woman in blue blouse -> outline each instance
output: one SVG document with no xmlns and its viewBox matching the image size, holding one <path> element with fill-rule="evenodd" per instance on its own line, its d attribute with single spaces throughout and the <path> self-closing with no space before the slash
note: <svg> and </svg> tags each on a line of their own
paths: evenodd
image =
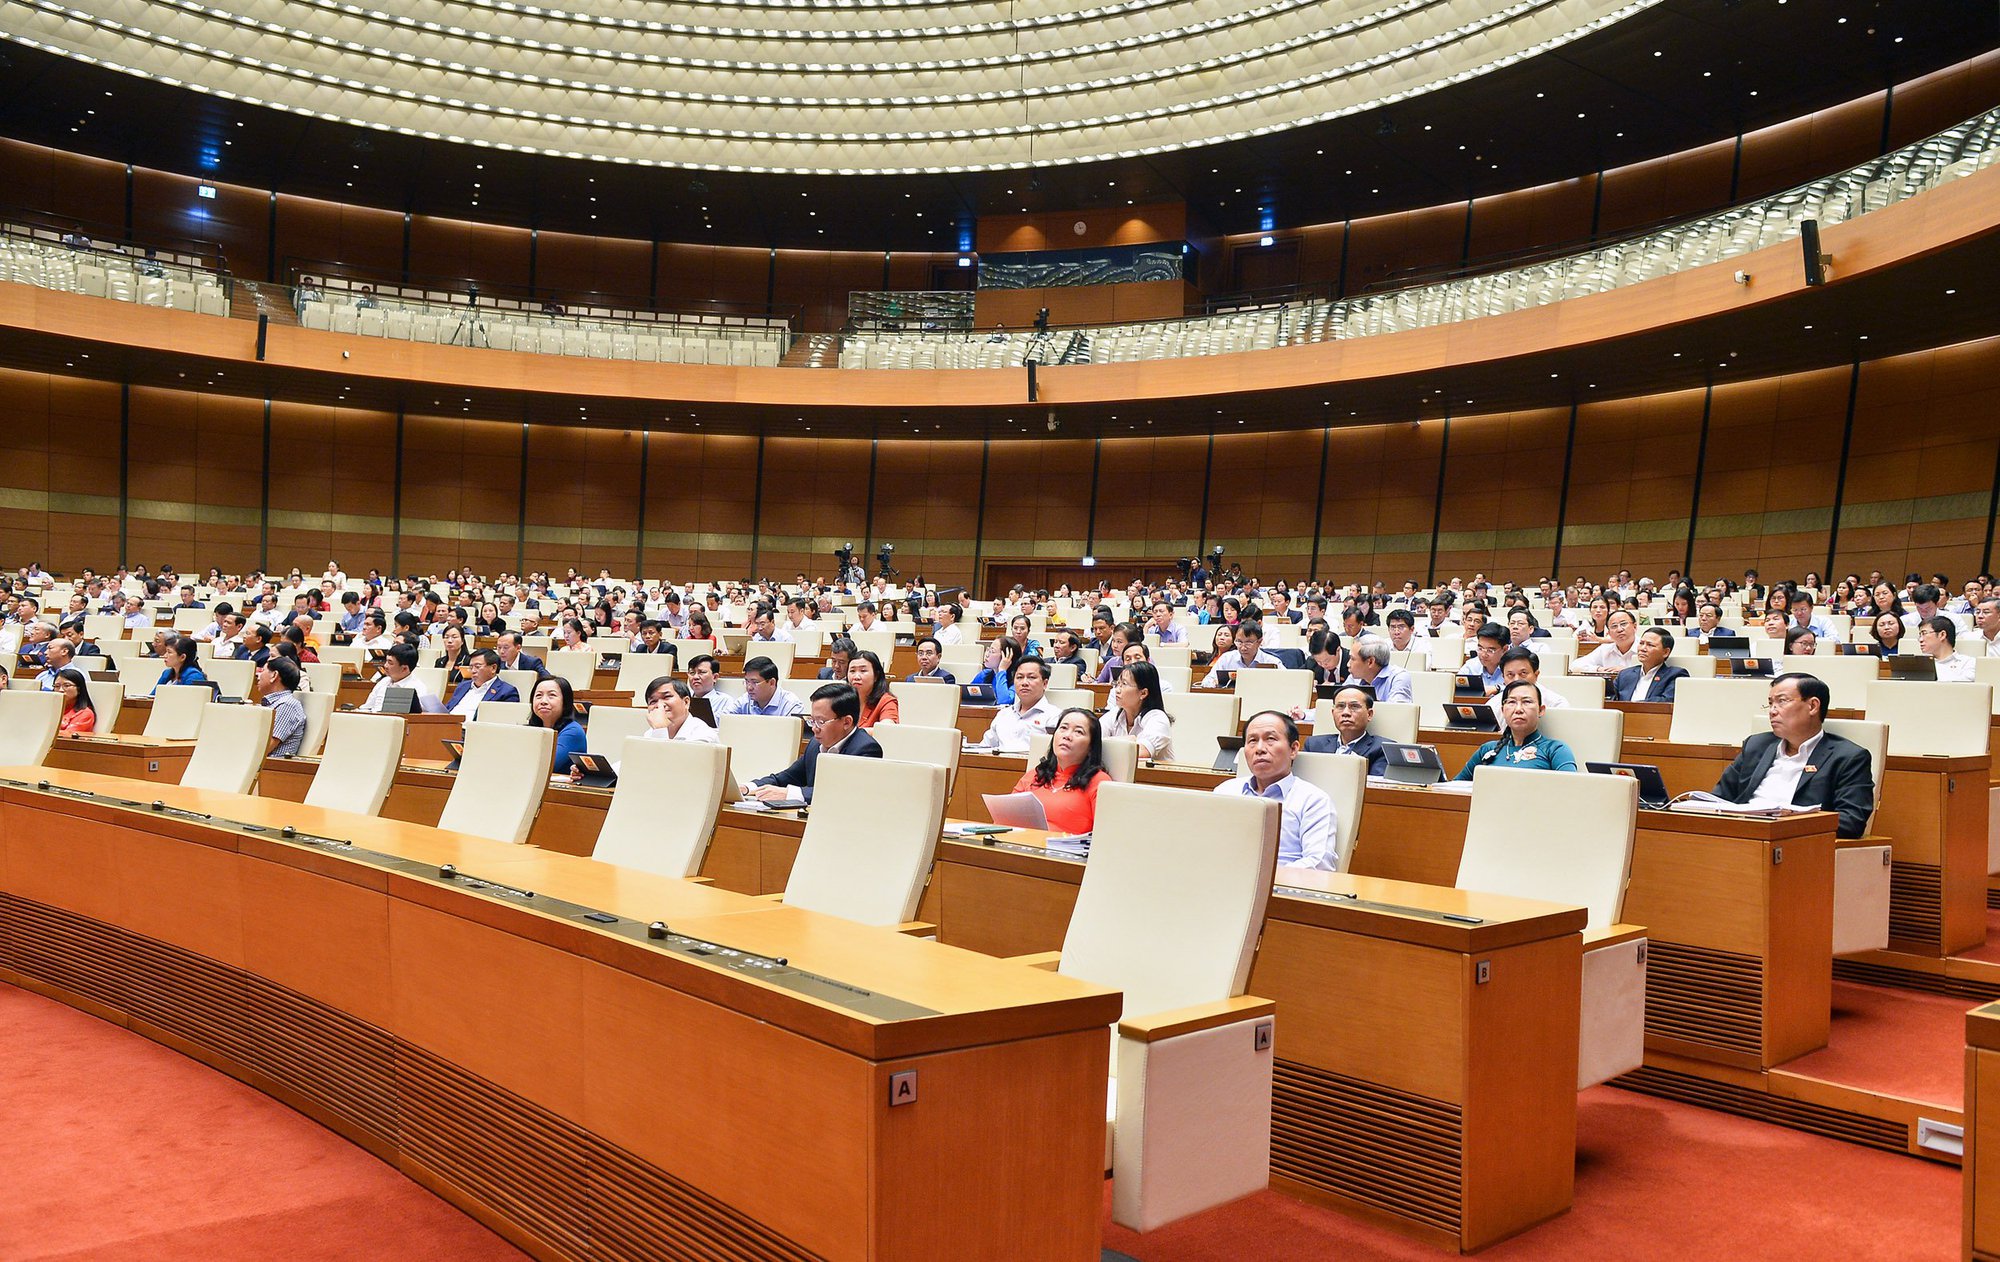
<svg viewBox="0 0 2000 1262">
<path fill-rule="evenodd" d="M 156 686 L 206 684 L 210 682 L 197 663 L 198 653 L 197 643 L 192 637 L 182 636 L 166 642 L 162 647 L 161 660 L 165 667 L 156 682 Z"/>
<path fill-rule="evenodd" d="M 987 642 L 983 669 L 967 682 L 972 685 L 981 685 L 993 688 L 996 703 L 1003 706 L 1013 704 L 1015 695 L 1011 677 L 1013 664 L 1020 655 L 1018 644 L 1011 637 L 1003 636 Z"/>
<path fill-rule="evenodd" d="M 566 678 L 545 675 L 532 689 L 530 726 L 550 728 L 556 732 L 552 769 L 552 774 L 568 774 L 573 770 L 572 755 L 586 751 L 585 729 L 576 714 L 572 686 Z"/>
<path fill-rule="evenodd" d="M 1576 772 L 1581 770 L 1573 752 L 1565 743 L 1540 733 L 1539 725 L 1544 709 L 1538 685 L 1523 679 L 1506 685 L 1502 692 L 1501 717 L 1506 730 L 1502 737 L 1481 746 L 1454 779 L 1469 782 L 1478 768 L 1489 765 L 1518 768 Z"/>
</svg>

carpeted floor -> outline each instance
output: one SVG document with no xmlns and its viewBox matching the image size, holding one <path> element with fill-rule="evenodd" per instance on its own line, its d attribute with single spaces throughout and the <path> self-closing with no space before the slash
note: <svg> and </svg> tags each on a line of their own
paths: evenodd
<svg viewBox="0 0 2000 1262">
<path fill-rule="evenodd" d="M 1955 1110 L 1963 1108 L 1965 1013 L 1977 1004 L 1975 1000 L 1838 981 L 1833 982 L 1833 1007 L 1828 1046 L 1779 1067 L 1785 1072 L 1882 1094 L 1941 1104 Z"/>
<path fill-rule="evenodd" d="M 134 1034 L 37 996 L 0 985 L 0 1258 L 8 1262 L 316 1260 L 392 1259 L 396 1262 L 467 1262 L 523 1256 L 380 1161 L 249 1088 Z M 1601 1087 L 1581 1098 L 1576 1206 L 1569 1214 L 1480 1255 L 1497 1259 L 1561 1258 L 1682 1259 L 1693 1257 L 1922 1261 L 1954 1257 L 1958 1246 L 1959 1178 L 1956 1170 Z M 1143 1238 L 1107 1225 L 1105 1244 L 1146 1262 L 1435 1259 L 1447 1256 L 1388 1232 L 1267 1192 Z"/>
</svg>

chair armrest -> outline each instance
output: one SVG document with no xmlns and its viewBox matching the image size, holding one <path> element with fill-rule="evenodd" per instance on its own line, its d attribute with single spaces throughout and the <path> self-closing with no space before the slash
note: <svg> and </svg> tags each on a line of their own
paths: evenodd
<svg viewBox="0 0 2000 1262">
<path fill-rule="evenodd" d="M 1010 962 L 1048 971 L 1055 971 L 1061 962 L 1061 951 L 1050 951 L 1003 958 Z"/>
<path fill-rule="evenodd" d="M 1583 950 L 1589 951 L 1645 938 L 1648 932 L 1646 927 L 1627 924 L 1614 924 L 1595 928 L 1588 928 L 1583 931 Z"/>
<path fill-rule="evenodd" d="M 918 921 L 907 921 L 894 926 L 896 932 L 903 935 L 921 938 L 936 938 L 937 926 L 933 923 Z"/>
<path fill-rule="evenodd" d="M 784 895 L 782 891 L 772 893 L 748 896 L 760 901 L 777 902 L 782 902 Z"/>
<path fill-rule="evenodd" d="M 1888 846 L 1892 845 L 1892 839 L 1885 835 L 1868 834 L 1858 838 L 1836 838 L 1835 843 L 1836 850 Z"/>
<path fill-rule="evenodd" d="M 1275 1002 L 1255 996 L 1244 995 L 1216 1002 L 1162 1012 L 1124 1018 L 1118 1025 L 1119 1036 L 1142 1042 L 1152 1042 L 1217 1027 L 1270 1016 L 1275 1013 Z"/>
</svg>

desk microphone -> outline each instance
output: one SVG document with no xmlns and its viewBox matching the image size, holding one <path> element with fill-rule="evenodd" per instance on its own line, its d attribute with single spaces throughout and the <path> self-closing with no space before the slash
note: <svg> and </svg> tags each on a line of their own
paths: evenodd
<svg viewBox="0 0 2000 1262">
<path fill-rule="evenodd" d="M 457 870 L 454 865 L 448 864 L 440 866 L 439 873 L 439 879 L 448 881 L 453 880 L 457 877 Z"/>
<path fill-rule="evenodd" d="M 668 926 L 662 921 L 653 921 L 647 927 L 647 935 L 649 939 L 664 939 L 668 932 Z"/>
</svg>

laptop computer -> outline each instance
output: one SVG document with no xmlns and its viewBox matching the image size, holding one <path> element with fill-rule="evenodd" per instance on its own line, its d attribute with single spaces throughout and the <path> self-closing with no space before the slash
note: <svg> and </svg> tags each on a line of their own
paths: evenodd
<svg viewBox="0 0 2000 1262">
<path fill-rule="evenodd" d="M 1589 773 L 1625 776 L 1638 780 L 1639 802 L 1641 808 L 1655 810 L 1664 809 L 1671 797 L 1657 766 L 1646 764 L 1587 762 L 1585 767 Z"/>
<path fill-rule="evenodd" d="M 1734 677 L 1771 677 L 1777 673 L 1777 665 L 1773 658 L 1752 658 L 1747 656 L 1729 659 L 1730 675 Z"/>
<path fill-rule="evenodd" d="M 1484 699 L 1488 695 L 1483 678 L 1459 674 L 1454 677 L 1454 693 L 1456 697 Z"/>
<path fill-rule="evenodd" d="M 464 742 L 460 740 L 441 739 L 440 743 L 450 756 L 449 762 L 443 770 L 450 772 L 456 772 L 460 769 L 464 752 Z"/>
<path fill-rule="evenodd" d="M 991 706 L 998 704 L 995 690 L 991 685 L 977 684 L 960 685 L 962 704 L 970 705 Z"/>
<path fill-rule="evenodd" d="M 1855 655 L 1882 656 L 1880 644 L 1843 642 L 1836 645 L 1836 653 L 1840 655 Z"/>
<path fill-rule="evenodd" d="M 419 712 L 418 695 L 415 688 L 392 686 L 384 690 L 380 713 L 409 715 Z"/>
<path fill-rule="evenodd" d="M 1937 679 L 1936 660 L 1928 655 L 1910 654 L 1896 654 L 1885 659 L 1889 669 L 1890 678 L 1898 680 L 1933 681 Z"/>
<path fill-rule="evenodd" d="M 1028 828 L 1046 831 L 1049 827 L 1045 808 L 1041 800 L 1031 793 L 1012 793 L 1008 794 L 983 794 L 982 798 L 993 823 L 1016 828 Z"/>
<path fill-rule="evenodd" d="M 1712 636 L 1708 642 L 1709 654 L 1712 658 L 1725 659 L 1745 658 L 1749 656 L 1750 648 L 1747 638 L 1739 636 L 1723 637 Z"/>
<path fill-rule="evenodd" d="M 610 758 L 600 754 L 576 753 L 571 756 L 573 766 L 581 770 L 580 784 L 588 787 L 605 788 L 613 787 L 617 781 L 617 773 Z"/>
<path fill-rule="evenodd" d="M 1237 757 L 1245 742 L 1241 735 L 1217 735 L 1218 750 L 1212 765 L 1214 770 L 1235 774 Z"/>
<path fill-rule="evenodd" d="M 1472 730 L 1486 732 L 1495 732 L 1499 730 L 1499 720 L 1490 705 L 1482 703 L 1452 702 L 1444 706 L 1448 728 L 1458 730 Z"/>
<path fill-rule="evenodd" d="M 1442 764 L 1436 749 L 1426 745 L 1385 742 L 1382 747 L 1386 758 L 1385 777 L 1392 783 L 1417 786 L 1425 786 L 1442 782 L 1445 778 Z"/>
</svg>

